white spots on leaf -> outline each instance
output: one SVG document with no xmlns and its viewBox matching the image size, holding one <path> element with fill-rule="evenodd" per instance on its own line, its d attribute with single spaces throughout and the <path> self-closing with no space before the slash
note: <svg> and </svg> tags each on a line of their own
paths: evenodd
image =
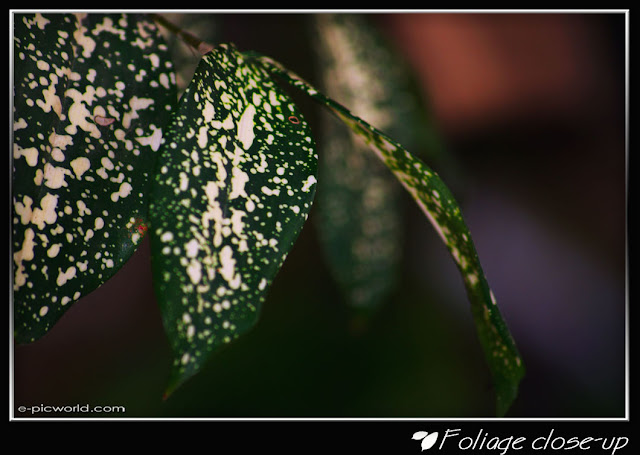
<svg viewBox="0 0 640 455">
<path fill-rule="evenodd" d="M 188 189 L 189 181 L 189 179 L 185 172 L 181 172 L 179 175 L 179 189 L 184 192 Z"/>
<path fill-rule="evenodd" d="M 186 269 L 190 279 L 193 284 L 199 283 L 202 277 L 202 265 L 198 260 L 192 259 Z"/>
<path fill-rule="evenodd" d="M 36 225 L 41 230 L 44 228 L 45 224 L 52 224 L 56 222 L 57 218 L 56 210 L 58 202 L 59 196 L 47 193 L 40 202 L 40 207 L 35 208 L 32 213 L 31 222 Z"/>
<path fill-rule="evenodd" d="M 143 56 L 148 59 L 149 59 L 153 69 L 156 69 L 160 67 L 160 59 L 158 55 L 154 53 L 153 53 Z"/>
<path fill-rule="evenodd" d="M 90 168 L 91 163 L 89 159 L 85 157 L 78 157 L 70 162 L 70 165 L 77 179 L 81 179 L 82 175 Z"/>
<path fill-rule="evenodd" d="M 197 139 L 198 146 L 202 149 L 206 148 L 208 139 L 208 126 L 203 126 L 201 127 L 200 127 L 198 132 Z"/>
<path fill-rule="evenodd" d="M 29 32 L 20 22 L 22 38 L 16 40 L 16 60 L 29 65 L 24 78 L 15 81 L 16 108 L 31 111 L 28 116 L 16 111 L 14 120 L 15 144 L 13 150 L 17 186 L 14 204 L 14 253 L 26 239 L 26 246 L 33 245 L 39 262 L 27 263 L 25 253 L 19 258 L 26 267 L 15 267 L 19 283 L 24 280 L 24 288 L 16 296 L 21 318 L 37 317 L 44 302 L 48 305 L 48 318 L 57 306 L 69 302 L 71 295 L 81 294 L 73 289 L 65 295 L 58 292 L 56 285 L 63 283 L 65 287 L 92 286 L 104 277 L 92 262 L 97 249 L 102 251 L 102 257 L 114 259 L 100 261 L 104 268 L 120 261 L 120 240 L 114 230 L 122 227 L 122 215 L 141 209 L 143 187 L 135 187 L 149 176 L 146 168 L 134 172 L 136 161 L 124 151 L 158 149 L 162 133 L 142 118 L 152 110 L 141 103 L 133 103 L 140 118 L 137 126 L 132 113 L 128 118 L 131 129 L 126 132 L 131 148 L 124 149 L 109 127 L 128 110 L 128 100 L 123 97 L 131 92 L 160 103 L 162 86 L 154 90 L 134 89 L 133 73 L 118 80 L 129 60 L 137 65 L 144 63 L 143 52 L 130 54 L 127 49 L 136 35 L 127 43 L 117 43 L 125 34 L 126 19 L 101 17 L 97 26 L 83 16 L 59 15 L 44 33 L 37 34 L 49 21 L 41 15 L 28 14 L 24 22 L 29 22 Z M 103 218 L 86 218 L 97 201 L 108 199 L 115 190 L 120 203 L 123 197 L 136 195 L 136 200 L 103 213 Z M 103 169 L 106 179 L 93 186 L 96 171 L 106 154 L 111 162 L 111 170 Z M 140 82 L 148 86 L 151 78 L 166 86 L 172 81 L 158 72 Z M 159 50 L 153 60 L 168 69 L 171 65 L 164 65 L 165 54 Z M 104 81 L 100 74 L 107 65 L 112 71 Z M 135 17 L 129 21 L 144 22 L 143 30 L 149 29 L 149 22 Z M 134 140 L 136 136 L 148 141 L 141 146 Z M 153 33 L 146 33 L 150 43 L 157 40 Z M 83 271 L 95 275 L 85 282 Z M 165 122 L 160 117 L 148 116 L 152 121 Z M 105 240 L 104 232 L 111 232 L 111 240 Z M 29 323 L 27 318 L 19 322 L 21 327 Z M 76 208 L 78 199 L 87 205 Z M 162 114 L 169 112 L 162 103 Z M 48 329 L 42 324 L 35 329 Z"/>
<path fill-rule="evenodd" d="M 173 295 L 188 309 L 187 313 L 199 323 L 181 320 L 182 312 L 177 315 L 177 340 L 180 344 L 177 362 L 179 367 L 183 355 L 188 353 L 186 364 L 197 361 L 214 345 L 230 341 L 238 335 L 234 320 L 245 311 L 256 312 L 271 276 L 284 258 L 282 253 L 291 241 L 289 237 L 280 237 L 287 226 L 291 235 L 302 217 L 287 209 L 294 205 L 308 209 L 312 182 L 307 194 L 299 190 L 314 167 L 312 149 L 306 144 L 303 129 L 295 131 L 286 119 L 290 113 L 286 106 L 280 122 L 275 117 L 285 96 L 270 88 L 276 85 L 263 72 L 241 62 L 237 54 L 238 67 L 233 66 L 234 55 L 210 63 L 229 73 L 224 82 L 215 80 L 219 73 L 202 70 L 204 85 L 193 84 L 180 101 L 199 114 L 195 119 L 177 115 L 167 130 L 171 156 L 162 154 L 157 182 L 164 191 L 152 213 L 154 231 L 168 272 L 163 277 L 164 294 L 169 299 Z M 170 230 L 176 238 L 172 245 L 162 244 L 162 236 Z M 280 196 L 268 201 L 262 186 L 268 194 Z M 265 108 L 269 95 L 275 103 Z M 228 318 L 222 317 L 226 310 L 232 311 Z M 191 204 L 184 204 L 189 192 Z M 255 287 L 264 275 L 260 288 Z"/>
<path fill-rule="evenodd" d="M 247 214 L 243 211 L 232 208 L 231 225 L 232 232 L 240 239 L 244 234 L 244 229 L 245 225 L 242 219 Z"/>
<path fill-rule="evenodd" d="M 85 202 L 81 200 L 77 200 L 76 205 L 78 210 L 78 214 L 81 218 L 82 217 L 86 215 L 91 215 L 91 210 L 86 206 Z"/>
<path fill-rule="evenodd" d="M 44 172 L 45 186 L 46 186 L 52 189 L 56 189 L 68 186 L 67 182 L 65 180 L 65 175 L 71 175 L 71 171 L 65 168 L 61 167 L 54 166 L 49 163 L 45 163 Z"/>
<path fill-rule="evenodd" d="M 146 146 L 150 146 L 154 152 L 158 150 L 161 144 L 162 140 L 162 128 L 156 128 L 152 125 L 153 132 L 150 136 L 144 137 L 137 137 L 136 139 L 141 145 Z"/>
<path fill-rule="evenodd" d="M 20 218 L 21 223 L 24 225 L 28 224 L 30 222 L 32 215 L 32 208 L 31 208 L 33 201 L 30 197 L 25 195 L 22 200 L 22 202 L 16 201 L 14 205 L 15 212 Z"/>
<path fill-rule="evenodd" d="M 167 89 L 169 89 L 171 85 L 171 83 L 170 79 L 168 75 L 164 73 L 163 73 L 159 75 L 159 81 L 161 85 Z"/>
<path fill-rule="evenodd" d="M 189 258 L 194 258 L 197 256 L 199 248 L 199 242 L 195 239 L 191 239 L 185 246 L 186 256 Z"/>
<path fill-rule="evenodd" d="M 75 31 L 73 36 L 76 42 L 82 49 L 82 55 L 86 58 L 90 57 L 94 50 L 96 46 L 96 42 L 90 37 L 85 34 L 87 31 L 86 27 L 80 25 Z"/>
<path fill-rule="evenodd" d="M 269 187 L 263 186 L 262 185 L 261 192 L 268 196 L 276 196 L 280 194 L 280 193 L 279 189 L 270 189 Z"/>
<path fill-rule="evenodd" d="M 120 198 L 124 198 L 128 196 L 131 192 L 132 190 L 132 186 L 127 182 L 125 182 L 120 185 L 120 187 L 118 191 L 111 194 L 111 199 L 113 202 L 117 202 Z"/>
<path fill-rule="evenodd" d="M 73 140 L 72 136 L 66 135 L 61 135 L 54 132 L 49 137 L 49 141 L 53 149 L 51 153 L 56 161 L 64 161 L 64 154 L 62 153 L 69 145 L 73 145 Z"/>
<path fill-rule="evenodd" d="M 78 132 L 78 127 L 84 131 L 89 133 L 94 139 L 101 139 L 101 132 L 93 121 L 89 121 L 89 119 L 93 120 L 93 116 L 87 107 L 92 105 L 95 100 L 95 87 L 88 85 L 84 94 L 73 88 L 69 89 L 65 92 L 65 96 L 71 98 L 73 102 L 68 111 L 68 119 L 70 123 L 65 127 L 65 131 L 70 135 L 74 135 Z"/>
<path fill-rule="evenodd" d="M 236 261 L 233 257 L 233 249 L 229 245 L 225 245 L 222 249 L 219 254 L 219 258 L 221 267 L 219 271 L 221 275 L 227 282 L 232 289 L 238 289 L 240 282 L 240 275 L 236 273 L 235 269 Z"/>
<path fill-rule="evenodd" d="M 99 230 L 103 228 L 104 226 L 104 222 L 103 218 L 99 217 L 96 217 L 94 223 L 94 228 L 95 230 Z"/>
<path fill-rule="evenodd" d="M 59 97 L 56 93 L 56 87 L 58 80 L 57 74 L 50 74 L 49 77 L 51 81 L 47 88 L 42 90 L 42 94 L 44 99 L 44 102 L 41 98 L 36 100 L 36 104 L 46 113 L 50 113 L 52 109 L 62 120 L 62 105 L 61 101 Z"/>
<path fill-rule="evenodd" d="M 120 40 L 125 40 L 126 34 L 124 29 L 119 29 L 115 27 L 111 18 L 106 16 L 102 24 L 97 24 L 92 33 L 96 36 L 105 31 L 107 31 L 111 33 L 119 36 Z"/>
<path fill-rule="evenodd" d="M 42 306 L 39 311 L 38 313 L 40 317 L 44 317 L 48 312 L 49 309 L 48 306 Z"/>
<path fill-rule="evenodd" d="M 310 175 L 303 183 L 302 191 L 305 192 L 309 192 L 311 188 L 317 181 L 315 176 L 314 175 Z"/>
<path fill-rule="evenodd" d="M 239 140 L 242 144 L 244 149 L 248 150 L 251 146 L 255 137 L 254 128 L 254 116 L 256 112 L 255 106 L 253 104 L 249 104 L 244 111 L 238 123 L 237 130 L 237 135 Z"/>
<path fill-rule="evenodd" d="M 22 148 L 17 144 L 15 142 L 13 145 L 13 158 L 17 160 L 21 157 L 24 157 L 27 163 L 31 167 L 37 166 L 38 161 L 38 157 L 39 153 L 36 147 Z"/>
<path fill-rule="evenodd" d="M 59 286 L 63 285 L 68 281 L 76 277 L 76 271 L 77 271 L 75 266 L 71 266 L 65 271 L 67 272 L 62 272 L 60 268 L 59 270 L 59 274 L 56 280 L 56 284 Z"/>
<path fill-rule="evenodd" d="M 249 180 L 248 175 L 238 167 L 233 167 L 232 171 L 231 188 L 231 192 L 229 195 L 229 199 L 232 200 L 238 197 L 247 197 L 245 190 L 245 185 Z"/>
<path fill-rule="evenodd" d="M 146 109 L 153 104 L 154 104 L 154 100 L 150 98 L 140 98 L 134 95 L 129 101 L 129 106 L 131 109 L 130 111 L 125 113 L 123 117 L 122 123 L 125 129 L 130 128 L 132 120 L 139 118 L 138 111 Z"/>
<path fill-rule="evenodd" d="M 228 93 L 225 92 L 220 95 L 220 99 L 224 106 L 226 110 L 231 110 L 233 106 L 232 107 L 233 100 L 232 96 Z"/>
<path fill-rule="evenodd" d="M 61 150 L 59 149 L 54 149 L 51 151 L 51 155 L 54 160 L 60 162 L 64 161 L 65 157 Z"/>
<path fill-rule="evenodd" d="M 13 258 L 16 265 L 14 281 L 14 290 L 18 289 L 26 283 L 27 276 L 25 273 L 25 268 L 22 261 L 31 261 L 34 257 L 34 250 L 33 252 L 35 234 L 33 229 L 29 228 L 25 230 L 25 235 L 21 250 L 14 253 Z"/>
<path fill-rule="evenodd" d="M 205 103 L 205 106 L 202 113 L 205 124 L 210 124 L 213 120 L 215 116 L 215 109 L 213 105 L 207 100 Z"/>
<path fill-rule="evenodd" d="M 42 15 L 43 14 L 37 13 L 34 16 L 34 17 L 32 22 L 28 22 L 28 18 L 26 16 L 24 19 L 26 23 L 27 21 L 28 28 L 30 28 L 30 24 L 33 24 L 37 26 L 40 30 L 44 30 L 46 26 L 46 25 L 51 22 Z"/>
<path fill-rule="evenodd" d="M 277 95 L 274 90 L 270 90 L 269 95 L 269 104 L 273 106 L 280 106 L 281 104 L 278 100 Z"/>
<path fill-rule="evenodd" d="M 62 245 L 61 243 L 57 243 L 57 244 L 50 245 L 52 246 L 47 250 L 47 256 L 50 258 L 55 258 L 58 254 Z"/>
<path fill-rule="evenodd" d="M 89 82 L 93 84 L 95 82 L 95 78 L 97 74 L 97 72 L 95 69 L 91 68 L 90 68 L 87 73 L 86 77 Z"/>
<path fill-rule="evenodd" d="M 14 131 L 18 131 L 18 130 L 26 128 L 28 125 L 26 121 L 22 118 L 21 118 L 16 121 L 14 121 L 13 128 Z"/>
<path fill-rule="evenodd" d="M 50 67 L 49 63 L 46 63 L 48 62 L 42 60 L 38 60 L 36 63 L 37 68 L 42 71 L 49 71 Z"/>
<path fill-rule="evenodd" d="M 210 125 L 215 129 L 223 129 L 228 130 L 233 129 L 234 125 L 233 119 L 230 113 L 225 119 L 225 120 L 221 122 L 217 120 L 213 120 Z"/>
</svg>

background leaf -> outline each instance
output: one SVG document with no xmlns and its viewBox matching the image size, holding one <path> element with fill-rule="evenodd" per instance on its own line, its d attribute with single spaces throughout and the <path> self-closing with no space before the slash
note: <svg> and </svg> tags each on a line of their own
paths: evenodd
<svg viewBox="0 0 640 455">
<path fill-rule="evenodd" d="M 315 221 L 327 263 L 336 281 L 340 284 L 347 299 L 354 307 L 371 309 L 382 303 L 395 286 L 399 272 L 404 226 L 400 190 L 396 180 L 383 163 L 370 153 L 368 145 L 354 132 L 345 128 L 335 117 L 325 113 L 321 118 L 318 196 Z M 349 108 L 356 115 L 396 138 L 402 138 L 402 143 L 416 153 L 449 168 L 452 163 L 446 154 L 423 94 L 418 89 L 410 69 L 380 31 L 371 16 L 350 14 L 324 14 L 313 16 L 313 39 L 318 57 L 318 73 L 323 93 Z"/>
<path fill-rule="evenodd" d="M 524 367 L 519 353 L 497 306 L 495 298 L 489 287 L 468 229 L 465 223 L 458 205 L 450 191 L 438 175 L 425 164 L 386 135 L 353 114 L 343 106 L 320 93 L 304 80 L 268 57 L 262 57 L 261 61 L 273 72 L 327 107 L 353 131 L 361 136 L 404 186 L 428 218 L 449 250 L 462 276 L 471 304 L 472 313 L 484 354 L 492 375 L 497 397 L 497 415 L 504 415 L 517 395 L 518 386 L 524 374 Z"/>
<path fill-rule="evenodd" d="M 138 227 L 145 223 L 149 180 L 170 107 L 175 101 L 175 82 L 167 49 L 152 22 L 140 15 L 66 14 L 15 14 L 14 19 L 13 207 L 14 313 L 15 340 L 19 343 L 34 341 L 49 330 L 73 302 L 100 286 L 118 270 L 137 248 L 143 233 Z"/>
<path fill-rule="evenodd" d="M 399 187 L 393 176 L 379 160 L 369 152 L 367 145 L 356 135 L 344 127 L 332 116 L 325 114 L 321 118 L 318 195 L 315 222 L 325 259 L 334 278 L 340 285 L 348 303 L 361 310 L 371 310 L 381 304 L 395 286 L 402 246 L 402 211 L 399 199 Z M 381 44 L 373 29 L 359 16 L 347 15 L 313 15 L 314 39 L 318 56 L 319 73 L 324 93 L 346 105 L 352 106 L 357 114 L 387 129 L 391 128 L 404 120 L 403 114 L 407 108 L 402 77 L 389 52 Z"/>
<path fill-rule="evenodd" d="M 204 56 L 169 125 L 159 160 L 150 209 L 152 228 L 151 244 L 154 284 L 165 327 L 174 355 L 173 367 L 167 393 L 198 371 L 211 352 L 234 339 L 254 325 L 268 289 L 306 220 L 315 192 L 317 157 L 307 124 L 294 105 L 261 66 L 245 59 L 234 47 L 222 45 Z"/>
</svg>

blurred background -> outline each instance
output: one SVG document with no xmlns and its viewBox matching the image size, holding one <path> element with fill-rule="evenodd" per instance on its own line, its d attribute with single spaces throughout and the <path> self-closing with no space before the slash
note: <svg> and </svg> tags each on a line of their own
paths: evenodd
<svg viewBox="0 0 640 455">
<path fill-rule="evenodd" d="M 413 69 L 432 110 L 453 165 L 438 171 L 460 202 L 486 274 L 528 369 L 509 417 L 624 417 L 626 404 L 626 268 L 625 15 L 620 13 L 522 14 L 414 13 L 410 14 L 374 14 L 371 18 Z M 307 224 L 274 283 L 256 328 L 213 356 L 202 371 L 164 402 L 162 396 L 169 372 L 170 354 L 152 289 L 148 239 L 113 279 L 73 306 L 50 333 L 34 344 L 14 347 L 14 406 L 83 404 L 126 407 L 126 414 L 103 414 L 103 417 L 492 417 L 495 403 L 490 378 L 474 329 L 462 280 L 446 249 L 408 194 L 403 201 L 406 218 L 402 275 L 397 290 L 365 325 L 357 324 L 323 262 L 313 222 Z M 167 14 L 209 42 L 234 42 L 240 50 L 256 50 L 271 56 L 312 83 L 315 79 L 307 14 Z M 302 99 L 300 103 L 313 129 L 318 107 Z"/>
</svg>

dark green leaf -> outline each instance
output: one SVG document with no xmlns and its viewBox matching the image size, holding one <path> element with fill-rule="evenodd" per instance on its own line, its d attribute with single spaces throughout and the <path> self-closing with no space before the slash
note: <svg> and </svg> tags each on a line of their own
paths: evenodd
<svg viewBox="0 0 640 455">
<path fill-rule="evenodd" d="M 306 82 L 268 57 L 261 57 L 263 64 L 277 75 L 305 92 L 314 99 L 328 108 L 353 131 L 364 139 L 371 148 L 394 174 L 411 195 L 430 221 L 449 250 L 462 276 L 471 304 L 472 313 L 482 347 L 492 375 L 497 396 L 497 414 L 504 415 L 517 395 L 519 384 L 524 374 L 524 366 L 515 344 L 500 313 L 493 294 L 488 285 L 468 229 L 464 221 L 459 207 L 450 191 L 437 174 L 421 161 L 387 136 L 361 119 L 355 116 L 345 107 L 321 94 Z"/>
<path fill-rule="evenodd" d="M 66 14 L 15 14 L 14 49 L 13 235 L 15 336 L 18 343 L 34 341 L 48 331 L 75 301 L 109 279 L 134 252 L 144 232 L 148 188 L 156 154 L 171 104 L 175 103 L 175 83 L 167 51 L 153 23 L 138 15 Z"/>
<path fill-rule="evenodd" d="M 174 358 L 167 394 L 198 371 L 209 355 L 218 347 L 233 340 L 254 325 L 268 289 L 306 220 L 315 192 L 317 157 L 308 126 L 289 98 L 274 82 L 262 66 L 249 61 L 232 46 L 222 45 L 204 56 L 169 125 L 161 151 L 150 207 L 152 258 L 154 284 Z"/>
</svg>

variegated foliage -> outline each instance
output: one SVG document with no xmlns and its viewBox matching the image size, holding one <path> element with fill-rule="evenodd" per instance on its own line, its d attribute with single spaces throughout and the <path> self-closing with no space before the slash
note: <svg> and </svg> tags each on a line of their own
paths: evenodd
<svg viewBox="0 0 640 455">
<path fill-rule="evenodd" d="M 31 342 L 45 334 L 74 302 L 103 284 L 123 265 L 137 248 L 143 233 L 135 231 L 135 224 L 146 221 L 149 189 L 154 170 L 155 159 L 162 137 L 162 126 L 167 120 L 175 100 L 175 85 L 171 61 L 155 24 L 141 15 L 15 14 L 14 21 L 13 173 L 12 190 L 13 196 L 14 330 L 17 342 Z"/>
<path fill-rule="evenodd" d="M 175 79 L 167 49 L 155 26 L 145 15 L 15 14 L 14 18 L 13 179 L 13 299 L 15 340 L 20 343 L 31 342 L 45 334 L 74 302 L 106 281 L 132 255 L 144 234 L 150 231 L 154 287 L 173 354 L 172 371 L 167 394 L 198 372 L 211 353 L 253 327 L 271 284 L 304 225 L 316 192 L 318 155 L 306 120 L 276 80 L 295 86 L 335 114 L 361 143 L 374 151 L 382 164 L 373 164 L 360 148 L 348 158 L 327 157 L 343 168 L 338 180 L 349 181 L 347 161 L 367 162 L 357 180 L 373 179 L 346 196 L 363 219 L 354 236 L 340 228 L 326 235 L 330 243 L 345 235 L 348 250 L 353 251 L 364 232 L 377 238 L 398 231 L 394 223 L 383 223 L 385 207 L 393 206 L 392 174 L 408 190 L 447 246 L 463 277 L 481 342 L 495 383 L 499 414 L 505 413 L 516 395 L 524 367 L 487 282 L 458 204 L 437 174 L 391 138 L 268 57 L 238 51 L 233 45 L 209 46 L 182 97 L 177 103 Z M 366 294 L 367 283 L 391 274 L 395 252 L 370 241 L 384 255 L 352 257 L 343 263 L 359 269 L 343 280 L 354 303 L 377 301 L 390 287 L 386 282 L 371 296 Z M 336 47 L 335 37 L 346 30 L 325 22 L 325 56 L 340 64 L 340 52 L 360 52 L 346 44 Z M 357 105 L 356 90 L 348 86 L 347 100 Z M 362 68 L 364 76 L 377 79 L 370 69 Z M 371 122 L 385 117 L 378 109 Z M 334 80 L 340 86 L 343 77 L 336 72 Z M 373 97 L 367 101 L 378 104 L 381 99 Z"/>
</svg>

